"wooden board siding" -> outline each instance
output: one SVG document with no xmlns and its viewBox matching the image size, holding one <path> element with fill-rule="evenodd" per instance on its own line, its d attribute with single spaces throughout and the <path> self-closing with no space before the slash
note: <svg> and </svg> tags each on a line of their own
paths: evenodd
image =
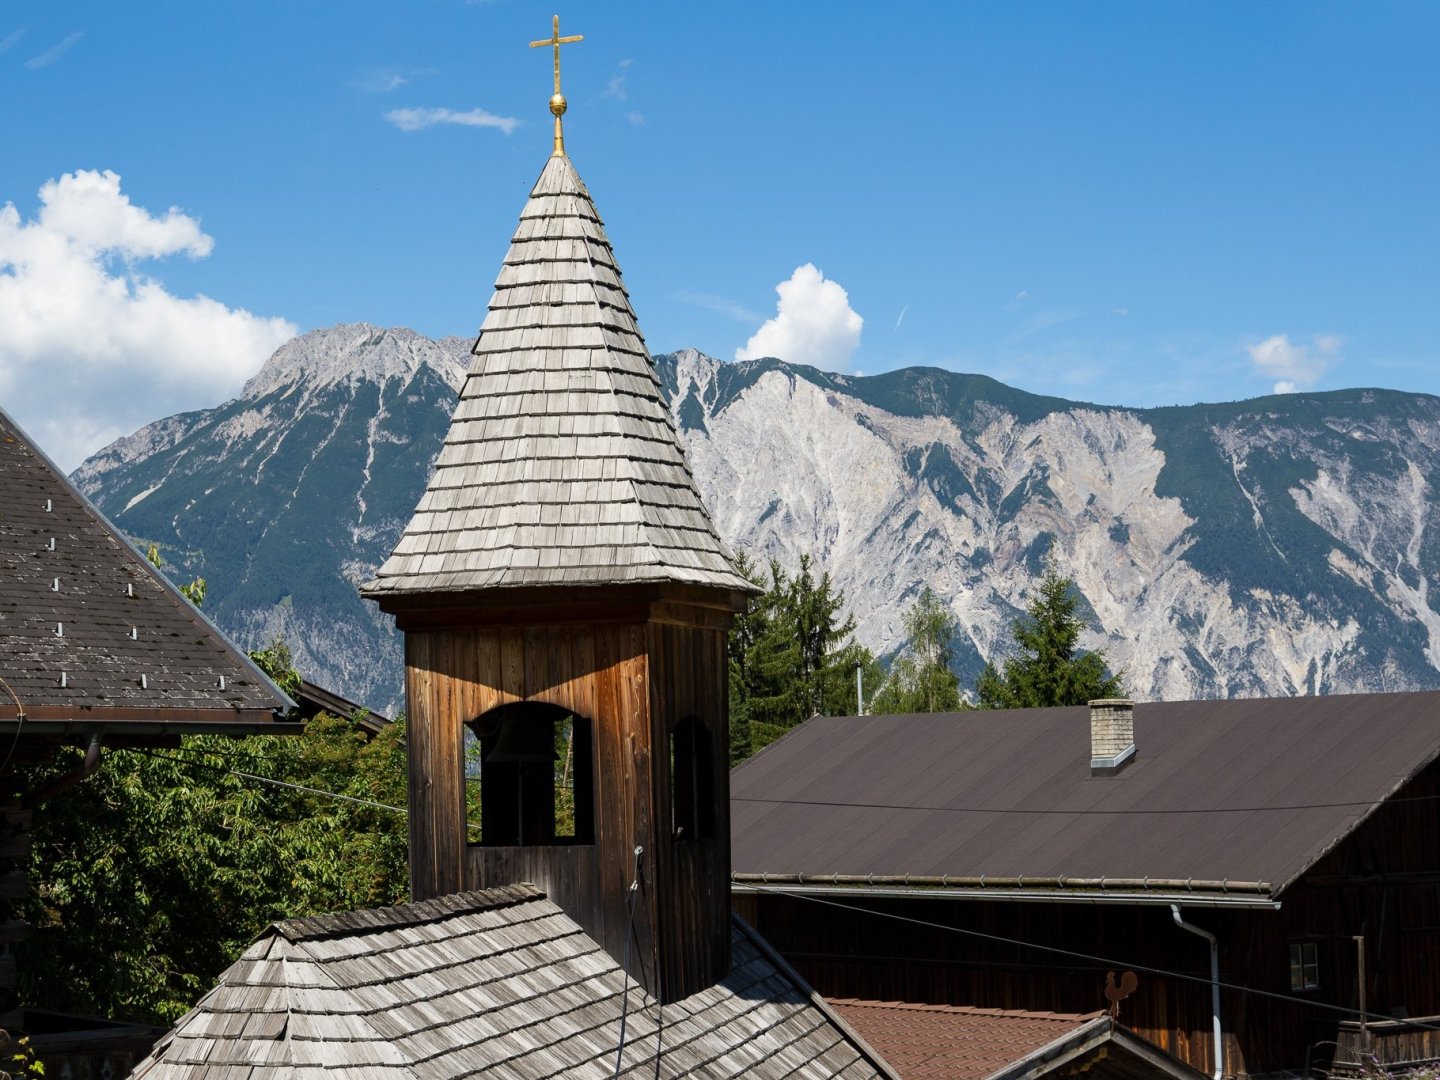
<svg viewBox="0 0 1440 1080">
<path fill-rule="evenodd" d="M 656 760 L 650 801 L 663 812 L 657 834 L 657 894 L 661 901 L 659 931 L 663 937 L 662 981 L 667 994 L 676 999 L 694 993 L 723 977 L 729 966 L 729 935 L 723 919 L 716 914 L 728 908 L 729 856 L 728 801 L 721 775 L 710 788 L 711 835 L 676 841 L 671 812 L 673 778 L 671 774 L 670 731 L 689 716 L 699 721 L 709 741 L 709 763 L 712 769 L 728 771 L 728 676 L 724 630 L 651 622 L 646 629 L 651 664 L 650 707 Z"/>
<path fill-rule="evenodd" d="M 529 881 L 543 889 L 616 958 L 624 957 L 629 933 L 633 974 L 664 1001 L 676 1000 L 724 978 L 729 963 L 727 801 L 717 795 L 715 837 L 676 845 L 670 818 L 669 731 L 677 719 L 696 715 L 710 732 L 712 761 L 723 771 L 727 760 L 725 634 L 712 612 L 697 608 L 687 626 L 680 606 L 666 604 L 663 623 L 599 621 L 526 627 L 495 625 L 407 632 L 406 641 L 412 811 L 410 825 L 412 898 L 417 899 Z M 591 721 L 593 738 L 594 843 L 504 847 L 471 843 L 464 832 L 463 725 L 498 706 L 522 700 L 558 706 Z M 644 847 L 633 925 L 627 905 L 637 846 Z M 712 790 L 726 791 L 721 774 Z"/>
</svg>

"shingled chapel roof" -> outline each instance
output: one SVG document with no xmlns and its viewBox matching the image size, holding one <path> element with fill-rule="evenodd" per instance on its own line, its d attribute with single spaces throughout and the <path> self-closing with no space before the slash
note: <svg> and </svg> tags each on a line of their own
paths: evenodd
<svg viewBox="0 0 1440 1080">
<path fill-rule="evenodd" d="M 672 583 L 754 591 L 734 568 L 695 487 L 605 232 L 588 192 L 567 156 L 551 157 L 530 195 L 500 273 L 449 430 L 429 485 L 395 550 L 361 592 L 370 597 L 537 586 Z"/>
<path fill-rule="evenodd" d="M 139 1079 L 226 1077 L 273 1080 L 324 1075 L 339 1080 L 438 1080 L 475 1075 L 520 1079 L 637 1077 L 876 1078 L 895 1074 L 738 919 L 732 921 L 733 970 L 722 983 L 662 1008 L 561 909 L 531 885 L 517 885 L 443 897 L 408 905 L 281 922 L 266 931 L 131 1075 Z"/>
<path fill-rule="evenodd" d="M 274 722 L 294 704 L 125 539 L 4 412 L 0 410 L 0 724 L 23 723 L 26 731 L 112 729 L 130 732 L 286 730 Z"/>
</svg>

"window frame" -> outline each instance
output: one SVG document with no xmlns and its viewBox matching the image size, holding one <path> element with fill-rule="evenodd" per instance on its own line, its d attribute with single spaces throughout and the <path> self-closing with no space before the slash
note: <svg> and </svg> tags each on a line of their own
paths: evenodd
<svg viewBox="0 0 1440 1080">
<path fill-rule="evenodd" d="M 1289 943 L 1290 989 L 1292 993 L 1301 993 L 1315 990 L 1320 988 L 1318 954 L 1318 943 L 1311 941 Z"/>
</svg>

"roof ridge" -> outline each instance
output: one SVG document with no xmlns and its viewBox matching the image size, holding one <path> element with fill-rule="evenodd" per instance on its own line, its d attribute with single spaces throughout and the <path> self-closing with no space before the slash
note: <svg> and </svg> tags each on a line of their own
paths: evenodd
<svg viewBox="0 0 1440 1080">
<path fill-rule="evenodd" d="M 838 997 L 826 997 L 826 1001 L 834 1005 L 902 1011 L 943 1012 L 977 1016 L 1049 1021 L 1082 1022 L 1104 1015 L 1103 1009 L 1085 1013 L 1070 1013 L 1050 1011 L 996 1008 L 965 1005 Z"/>
<path fill-rule="evenodd" d="M 546 892 L 528 882 L 450 894 L 431 899 L 390 906 L 293 918 L 273 923 L 268 932 L 277 934 L 292 943 L 375 932 L 383 929 L 437 922 L 462 915 L 514 906 L 545 898 Z"/>
</svg>

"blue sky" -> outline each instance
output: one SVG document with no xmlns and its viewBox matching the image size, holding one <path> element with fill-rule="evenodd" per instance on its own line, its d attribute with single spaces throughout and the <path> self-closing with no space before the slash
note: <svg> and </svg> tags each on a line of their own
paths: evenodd
<svg viewBox="0 0 1440 1080">
<path fill-rule="evenodd" d="M 1144 406 L 1367 385 L 1440 394 L 1440 63 L 1440 6 L 1432 3 L 842 3 L 545 5 L 509 0 L 97 4 L 0 0 L 0 301 L 0 402 L 67 464 L 142 422 L 230 397 L 285 334 L 350 320 L 409 326 L 431 335 L 475 333 L 518 212 L 549 151 L 550 53 L 525 46 L 549 33 L 552 11 L 585 42 L 564 48 L 568 149 L 602 211 L 652 352 L 692 346 L 725 359 L 758 350 L 865 374 L 918 363 L 986 373 L 1025 389 L 1102 403 Z"/>
</svg>

